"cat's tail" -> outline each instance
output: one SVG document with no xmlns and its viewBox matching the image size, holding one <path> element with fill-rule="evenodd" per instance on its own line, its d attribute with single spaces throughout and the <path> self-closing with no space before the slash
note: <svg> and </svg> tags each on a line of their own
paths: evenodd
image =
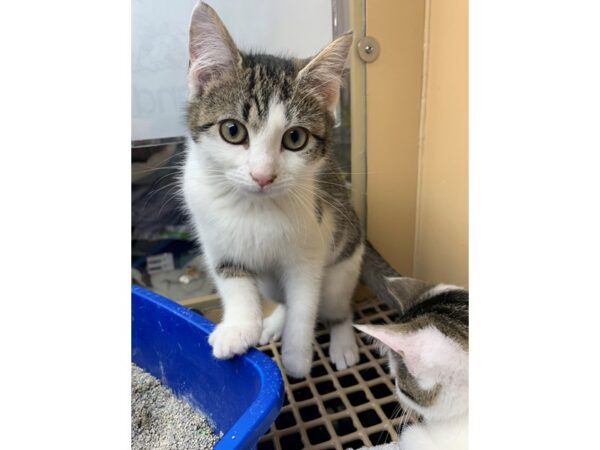
<svg viewBox="0 0 600 450">
<path fill-rule="evenodd" d="M 361 281 L 375 294 L 377 298 L 383 301 L 391 307 L 396 309 L 403 313 L 409 308 L 426 292 L 432 288 L 435 284 L 424 282 L 413 278 L 403 277 L 393 268 L 384 259 L 369 242 L 366 242 L 366 247 L 363 262 L 363 266 L 361 276 Z"/>
</svg>

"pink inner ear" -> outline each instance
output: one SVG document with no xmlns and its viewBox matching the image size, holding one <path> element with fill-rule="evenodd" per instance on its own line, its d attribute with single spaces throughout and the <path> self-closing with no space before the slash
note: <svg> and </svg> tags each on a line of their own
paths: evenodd
<svg viewBox="0 0 600 450">
<path fill-rule="evenodd" d="M 392 333 L 385 326 L 371 325 L 359 325 L 355 324 L 354 327 L 363 332 L 377 339 L 392 349 L 397 352 L 401 352 L 405 349 L 406 343 L 406 337 L 398 333 Z"/>
<path fill-rule="evenodd" d="M 397 353 L 402 353 L 404 362 L 412 374 L 416 376 L 456 373 L 464 375 L 465 369 L 468 365 L 468 353 L 463 350 L 459 344 L 440 332 L 437 328 L 430 326 L 408 334 L 392 331 L 385 325 L 353 325 L 359 330 L 377 339 Z"/>
<path fill-rule="evenodd" d="M 330 83 L 325 86 L 321 89 L 321 94 L 324 101 L 327 106 L 330 110 L 334 108 L 337 104 L 339 93 L 339 84 L 334 83 Z"/>
</svg>

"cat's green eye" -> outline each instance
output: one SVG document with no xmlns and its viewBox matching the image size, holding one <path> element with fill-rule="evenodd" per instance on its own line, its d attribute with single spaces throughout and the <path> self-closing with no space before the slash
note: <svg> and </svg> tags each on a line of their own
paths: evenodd
<svg viewBox="0 0 600 450">
<path fill-rule="evenodd" d="M 244 125 L 237 121 L 232 119 L 229 119 L 222 122 L 219 129 L 221 137 L 227 142 L 232 144 L 237 145 L 245 143 L 248 135 L 247 131 Z"/>
<path fill-rule="evenodd" d="M 282 143 L 283 147 L 289 150 L 294 151 L 298 151 L 305 147 L 305 146 L 308 141 L 308 134 L 307 130 L 301 127 L 292 127 L 285 132 L 283 136 Z"/>
</svg>

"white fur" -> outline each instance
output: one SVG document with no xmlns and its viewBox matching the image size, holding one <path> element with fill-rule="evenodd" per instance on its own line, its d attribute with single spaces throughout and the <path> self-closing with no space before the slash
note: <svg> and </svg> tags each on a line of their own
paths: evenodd
<svg viewBox="0 0 600 450">
<path fill-rule="evenodd" d="M 213 355 L 218 358 L 230 358 L 235 355 L 243 353 L 250 347 L 256 344 L 262 331 L 262 315 L 259 294 L 255 284 L 249 278 L 228 278 L 214 277 L 223 302 L 224 316 L 222 321 L 209 337 L 209 342 L 213 347 Z"/>
<path fill-rule="evenodd" d="M 330 347 L 329 351 L 331 360 L 334 364 L 337 370 L 341 370 L 354 365 L 359 361 L 359 355 L 355 337 L 351 323 L 351 318 L 348 318 L 347 320 L 339 324 L 332 325 L 331 330 Z"/>
<path fill-rule="evenodd" d="M 403 348 L 404 361 L 423 389 L 430 389 L 440 383 L 443 387 L 434 404 L 430 407 L 425 408 L 416 404 L 399 391 L 397 392 L 403 404 L 418 412 L 429 420 L 443 420 L 466 414 L 468 410 L 468 354 L 454 341 L 446 336 L 434 327 L 427 327 L 407 337 Z"/>
<path fill-rule="evenodd" d="M 281 156 L 281 150 L 280 146 L 281 138 L 286 128 L 285 107 L 279 102 L 274 102 L 270 105 L 267 126 L 258 133 L 252 137 L 252 150 L 248 156 L 248 166 L 251 177 L 255 178 L 264 177 L 272 177 L 279 173 L 279 167 Z"/>
<path fill-rule="evenodd" d="M 329 353 L 331 359 L 338 371 L 354 365 L 358 362 L 358 349 L 352 325 L 349 300 L 352 296 L 356 284 L 347 280 L 357 280 L 360 274 L 361 265 L 363 254 L 363 249 L 361 245 L 351 257 L 337 264 L 326 270 L 322 290 L 323 301 L 320 306 L 320 317 L 337 319 L 344 317 L 345 311 L 348 317 L 346 321 L 332 325 L 331 329 Z"/>
<path fill-rule="evenodd" d="M 463 290 L 464 288 L 458 286 L 447 284 L 438 284 L 432 288 L 425 293 L 422 298 L 424 299 L 433 297 L 436 295 L 451 291 L 458 290 Z"/>
<path fill-rule="evenodd" d="M 464 415 L 450 420 L 435 422 L 428 422 L 421 424 L 415 424 L 405 428 L 401 434 L 398 442 L 390 443 L 372 447 L 363 447 L 359 450 L 451 450 L 468 450 L 468 416 Z"/>
<path fill-rule="evenodd" d="M 280 339 L 282 334 L 283 329 L 285 322 L 285 307 L 282 303 L 275 308 L 275 309 L 270 316 L 265 319 L 263 323 L 263 330 L 259 341 L 260 345 L 266 345 L 270 340 L 276 341 Z"/>
<path fill-rule="evenodd" d="M 363 447 L 359 450 L 451 450 L 468 450 L 468 416 L 465 415 L 458 418 L 445 421 L 415 424 L 405 428 L 401 434 L 398 442 L 390 443 L 372 447 Z"/>
<path fill-rule="evenodd" d="M 183 194 L 204 251 L 207 264 L 222 297 L 225 315 L 209 339 L 216 358 L 226 358 L 242 353 L 260 341 L 277 338 L 280 333 L 283 339 L 282 360 L 287 372 L 292 376 L 303 377 L 310 371 L 315 321 L 319 312 L 326 319 L 344 319 L 350 311 L 350 299 L 358 277 L 363 249 L 361 245 L 352 257 L 328 268 L 341 249 L 331 247 L 334 225 L 332 213 L 326 207 L 320 224 L 314 212 L 316 186 L 313 178 L 321 163 L 311 163 L 294 152 L 281 151 L 280 145 L 283 132 L 294 124 L 286 123 L 283 107 L 274 101 L 270 107 L 266 126 L 259 132 L 249 129 L 249 148 L 227 143 L 220 138 L 216 125 L 202 136 L 201 146 L 190 140 L 183 178 Z M 354 364 L 358 354 L 350 322 L 339 325 L 332 330 L 332 360 L 339 369 Z M 268 275 L 259 281 L 258 286 L 248 278 L 222 278 L 214 269 L 223 260 L 231 260 Z M 264 331 L 260 311 L 260 295 L 270 296 L 274 293 L 285 296 L 285 308 L 277 310 L 277 316 L 266 320 Z M 261 187 L 250 177 L 253 170 L 272 171 L 276 178 L 272 184 Z M 280 332 L 281 315 L 285 315 L 284 326 Z M 311 136 L 307 145 L 315 145 Z"/>
<path fill-rule="evenodd" d="M 464 414 L 455 418 L 441 421 L 429 421 L 419 425 L 413 425 L 406 428 L 402 434 L 398 443 L 398 448 L 402 450 L 466 450 L 468 447 L 468 415 Z"/>
</svg>

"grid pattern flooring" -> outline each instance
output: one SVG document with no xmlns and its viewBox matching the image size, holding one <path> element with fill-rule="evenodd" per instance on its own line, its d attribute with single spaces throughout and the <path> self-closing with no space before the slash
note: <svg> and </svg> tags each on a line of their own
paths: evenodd
<svg viewBox="0 0 600 450">
<path fill-rule="evenodd" d="M 364 334 L 357 331 L 360 355 L 360 362 L 353 367 L 337 372 L 329 361 L 329 331 L 319 323 L 315 336 L 313 364 L 310 376 L 301 380 L 287 378 L 281 363 L 280 342 L 267 344 L 258 348 L 274 359 L 282 371 L 286 397 L 283 407 L 272 428 L 260 439 L 258 450 L 335 449 L 357 449 L 363 446 L 373 446 L 398 440 L 398 431 L 405 424 L 415 420 L 402 410 L 396 400 L 394 385 L 389 373 L 385 357 L 380 356 L 375 345 Z M 365 289 L 359 289 L 355 298 L 354 319 L 356 323 L 371 323 L 380 324 L 393 322 L 399 315 Z"/>
</svg>

